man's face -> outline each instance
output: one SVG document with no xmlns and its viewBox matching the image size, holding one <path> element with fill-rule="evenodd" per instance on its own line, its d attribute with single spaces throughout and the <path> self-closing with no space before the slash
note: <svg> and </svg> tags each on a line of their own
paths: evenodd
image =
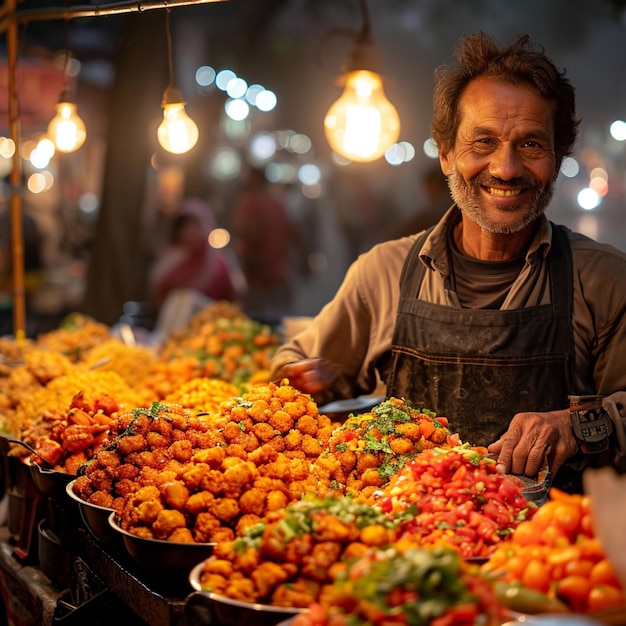
<svg viewBox="0 0 626 626">
<path fill-rule="evenodd" d="M 485 78 L 478 78 L 469 83 L 461 97 L 459 104 L 460 121 L 454 146 L 450 149 L 442 149 L 440 155 L 441 167 L 447 176 L 453 198 L 465 216 L 476 222 L 484 230 L 494 233 L 513 233 L 521 231 L 545 211 L 553 195 L 553 185 L 558 173 L 554 148 L 554 105 L 526 86 L 516 86 Z"/>
</svg>

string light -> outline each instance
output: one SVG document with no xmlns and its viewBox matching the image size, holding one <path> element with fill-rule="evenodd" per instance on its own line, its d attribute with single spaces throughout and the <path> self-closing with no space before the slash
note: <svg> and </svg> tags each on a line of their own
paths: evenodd
<svg viewBox="0 0 626 626">
<path fill-rule="evenodd" d="M 395 108 L 386 97 L 381 76 L 376 70 L 377 62 L 365 0 L 360 0 L 364 21 L 362 29 L 357 35 L 347 69 L 338 82 L 345 86 L 342 95 L 329 109 L 324 120 L 324 127 L 326 138 L 331 148 L 338 154 L 352 161 L 364 162 L 373 161 L 383 156 L 388 148 L 397 142 L 400 132 L 400 120 Z"/>
<path fill-rule="evenodd" d="M 197 125 L 187 114 L 185 110 L 185 102 L 180 91 L 173 86 L 173 68 L 172 45 L 170 28 L 169 7 L 166 11 L 166 28 L 168 49 L 169 83 L 164 92 L 162 103 L 163 111 L 163 119 L 157 130 L 157 137 L 160 145 L 166 150 L 175 154 L 182 154 L 188 152 L 197 143 L 199 135 Z"/>
</svg>

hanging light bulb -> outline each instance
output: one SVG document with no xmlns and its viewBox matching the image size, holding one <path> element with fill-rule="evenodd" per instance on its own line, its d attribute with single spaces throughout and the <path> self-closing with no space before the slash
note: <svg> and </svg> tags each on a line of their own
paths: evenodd
<svg viewBox="0 0 626 626">
<path fill-rule="evenodd" d="M 173 86 L 173 69 L 172 46 L 170 27 L 170 9 L 166 8 L 166 29 L 168 49 L 169 83 L 164 92 L 162 103 L 163 113 L 163 119 L 157 130 L 157 137 L 160 145 L 166 150 L 175 154 L 182 154 L 187 152 L 197 144 L 199 135 L 197 125 L 187 114 L 185 110 L 185 102 L 180 91 Z"/>
<path fill-rule="evenodd" d="M 58 103 L 56 106 L 57 114 L 48 124 L 47 134 L 58 151 L 68 153 L 75 151 L 82 146 L 86 138 L 86 130 L 84 122 L 77 113 L 76 104 L 69 91 L 65 89 L 61 95 Z"/>
<path fill-rule="evenodd" d="M 168 86 L 164 93 L 162 104 L 163 110 L 163 120 L 159 126 L 157 132 L 158 141 L 165 150 L 175 154 L 182 154 L 187 152 L 197 143 L 199 135 L 198 128 L 194 121 L 188 116 L 185 110 L 185 103 L 179 90 Z"/>
<path fill-rule="evenodd" d="M 339 154 L 353 161 L 372 161 L 382 157 L 387 149 L 398 140 L 400 129 L 400 121 L 396 109 L 386 98 L 380 76 L 373 72 L 365 70 L 353 71 L 347 76 L 345 88 L 340 98 L 331 106 L 326 115 L 324 123 L 326 137 L 332 149 Z"/>
<path fill-rule="evenodd" d="M 78 115 L 75 101 L 68 87 L 67 80 L 70 57 L 69 48 L 69 21 L 65 20 L 65 36 L 66 40 L 65 51 L 65 59 L 63 77 L 65 85 L 56 107 L 57 114 L 50 122 L 47 129 L 47 135 L 59 152 L 69 153 L 74 151 L 82 146 L 86 138 L 86 130 L 84 122 Z"/>
<path fill-rule="evenodd" d="M 386 97 L 381 76 L 376 70 L 377 61 L 371 36 L 365 1 L 361 0 L 361 4 L 365 24 L 356 39 L 347 71 L 339 80 L 345 86 L 341 96 L 329 109 L 324 120 L 325 135 L 330 146 L 336 153 L 352 161 L 364 162 L 373 161 L 383 156 L 386 150 L 398 140 L 400 132 L 400 119 L 395 108 Z"/>
</svg>

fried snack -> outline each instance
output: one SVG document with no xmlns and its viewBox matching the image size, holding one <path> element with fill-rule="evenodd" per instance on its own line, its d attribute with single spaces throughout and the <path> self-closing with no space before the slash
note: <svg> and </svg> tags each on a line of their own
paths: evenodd
<svg viewBox="0 0 626 626">
<path fill-rule="evenodd" d="M 149 378 L 156 367 L 158 358 L 154 350 L 144 346 L 130 346 L 115 337 L 111 337 L 82 353 L 81 361 L 89 368 L 94 367 L 102 371 L 113 371 L 120 375 L 129 386 L 139 392 L 146 391 L 145 381 Z M 148 404 L 156 398 L 146 393 Z"/>
<path fill-rule="evenodd" d="M 202 362 L 194 355 L 183 356 L 165 360 L 160 355 L 149 377 L 144 380 L 144 385 L 146 392 L 151 395 L 154 401 L 163 401 L 171 394 L 177 393 L 180 388 L 190 381 L 199 378 L 204 377 Z"/>
<path fill-rule="evenodd" d="M 333 431 L 329 417 L 321 415 L 311 398 L 286 384 L 278 385 L 271 383 L 222 402 L 209 419 L 178 405 L 154 403 L 149 410 L 135 409 L 131 416 L 121 415 L 120 434 L 108 449 L 100 452 L 85 466 L 84 475 L 76 478 L 75 491 L 80 498 L 115 509 L 120 517 L 120 525 L 129 532 L 143 536 L 171 540 L 167 533 L 179 515 L 170 516 L 162 511 L 178 511 L 185 518 L 185 525 L 196 542 L 226 541 L 258 522 L 267 512 L 280 510 L 308 494 L 328 489 L 312 472 L 312 463 Z M 285 440 L 294 431 L 298 432 L 301 442 L 309 442 L 301 448 L 288 449 Z M 155 526 L 159 514 L 162 520 Z"/>
<path fill-rule="evenodd" d="M 201 377 L 196 377 L 182 384 L 179 388 L 165 396 L 163 402 L 167 404 L 178 404 L 188 409 L 195 414 L 206 414 L 209 416 L 218 411 L 220 403 L 240 394 L 240 389 L 236 386 L 220 379 Z"/>
<path fill-rule="evenodd" d="M 221 404 L 215 418 L 228 444 L 241 447 L 255 458 L 273 455 L 272 451 L 283 453 L 288 459 L 316 459 L 322 452 L 336 426 L 327 416 L 320 414 L 317 404 L 309 395 L 300 392 L 283 380 L 280 384 L 271 383 L 252 387 L 248 392 L 239 397 L 233 397 Z"/>
<path fill-rule="evenodd" d="M 242 313 L 238 315 L 234 313 L 228 317 L 209 316 L 205 313 L 202 317 L 195 316 L 186 327 L 174 332 L 163 344 L 159 356 L 164 361 L 193 357 L 197 365 L 194 375 L 220 379 L 235 384 L 245 383 L 253 380 L 260 383 L 268 381 L 271 359 L 280 342 L 279 335 L 273 331 L 269 325 L 258 322 L 249 318 Z"/>
<path fill-rule="evenodd" d="M 154 402 L 189 404 L 191 409 L 211 413 L 222 391 L 201 389 L 200 379 L 219 380 L 234 387 L 223 387 L 224 394 L 233 395 L 245 388 L 268 382 L 270 360 L 279 343 L 279 337 L 270 327 L 251 320 L 237 306 L 217 301 L 193 317 L 188 326 L 173 334 L 161 349 L 154 350 L 141 346 L 128 346 L 112 336 L 107 326 L 78 313 L 67 316 L 57 329 L 40 335 L 36 341 L 28 340 L 19 345 L 7 337 L 0 340 L 0 431 L 22 439 L 25 430 L 31 439 L 43 434 L 47 428 L 40 423 L 47 412 L 65 411 L 73 396 L 80 391 L 88 393 L 93 389 L 87 370 L 98 371 L 103 380 L 98 389 L 112 396 L 128 410 L 133 407 L 148 407 Z M 207 394 L 205 406 L 192 407 L 202 393 Z M 313 451 L 313 444 L 309 442 L 309 453 Z"/>
<path fill-rule="evenodd" d="M 222 450 L 217 446 L 224 441 L 215 429 L 211 429 L 206 422 L 190 415 L 188 411 L 177 405 L 166 405 L 155 403 L 149 409 L 137 408 L 119 415 L 115 429 L 118 434 L 105 449 L 99 451 L 83 468 L 75 483 L 75 494 L 90 502 L 113 508 L 121 515 L 124 498 L 147 486 L 157 487 L 165 483 L 178 479 L 197 450 Z"/>
<path fill-rule="evenodd" d="M 34 340 L 30 338 L 26 338 L 18 342 L 13 336 L 0 336 L 0 366 L 5 366 L 10 367 L 20 363 L 22 360 L 24 352 L 32 348 L 35 344 Z"/>
<path fill-rule="evenodd" d="M 88 316 L 78 313 L 72 313 L 64 318 L 57 329 L 38 335 L 36 342 L 38 347 L 62 353 L 76 363 L 80 360 L 84 352 L 89 350 L 99 344 L 110 339 L 110 330 L 107 325 L 99 322 Z"/>
<path fill-rule="evenodd" d="M 39 437 L 49 435 L 51 424 L 55 419 L 65 415 L 75 395 L 81 392 L 87 396 L 103 393 L 113 398 L 123 412 L 144 405 L 142 396 L 130 388 L 116 372 L 102 372 L 98 370 L 90 370 L 79 364 L 75 364 L 64 374 L 53 379 L 44 386 L 31 384 L 23 387 L 15 386 L 10 390 L 12 407 L 6 414 L 6 421 L 10 430 L 16 437 L 33 446 Z M 23 368 L 19 368 L 15 373 L 17 379 L 28 372 Z"/>
<path fill-rule="evenodd" d="M 13 365 L 4 365 L 0 370 L 0 417 L 3 423 L 3 431 L 19 436 L 24 422 L 29 418 L 36 418 L 36 414 L 47 407 L 40 405 L 34 405 L 31 411 L 27 408 L 29 404 L 34 404 L 34 398 L 51 380 L 68 374 L 74 367 L 73 363 L 63 354 L 45 349 L 40 349 L 31 343 L 11 357 L 20 360 L 10 361 Z"/>
<path fill-rule="evenodd" d="M 395 538 L 395 524 L 377 507 L 355 502 L 350 498 L 340 497 L 308 497 L 281 510 L 269 513 L 257 524 L 248 528 L 237 539 L 217 545 L 213 557 L 205 561 L 199 577 L 200 584 L 204 589 L 236 600 L 287 607 L 306 607 L 312 602 L 320 598 L 337 573 L 346 567 L 343 558 L 353 558 L 376 546 L 389 546 Z"/>
<path fill-rule="evenodd" d="M 248 317 L 237 304 L 227 301 L 216 301 L 209 304 L 193 316 L 189 321 L 188 326 L 190 330 L 195 330 L 207 323 L 211 323 L 221 319 L 229 320 L 238 319 L 248 319 Z"/>
<path fill-rule="evenodd" d="M 443 447 L 456 445 L 459 441 L 458 435 L 451 433 L 447 426 L 448 420 L 443 417 L 437 417 L 430 411 L 412 408 L 403 400 L 392 397 L 373 408 L 370 412 L 359 415 L 352 415 L 333 432 L 326 447 L 314 464 L 314 470 L 319 479 L 330 484 L 332 488 L 352 496 L 366 498 L 386 484 L 407 462 L 422 451 L 436 446 Z"/>
<path fill-rule="evenodd" d="M 66 411 L 46 411 L 43 415 L 42 425 L 46 426 L 49 432 L 38 436 L 33 445 L 37 454 L 30 455 L 30 463 L 43 464 L 43 459 L 57 471 L 76 475 L 80 468 L 100 450 L 107 446 L 119 433 L 117 429 L 120 406 L 112 397 L 100 391 L 89 395 L 80 392 L 75 395 Z"/>
</svg>

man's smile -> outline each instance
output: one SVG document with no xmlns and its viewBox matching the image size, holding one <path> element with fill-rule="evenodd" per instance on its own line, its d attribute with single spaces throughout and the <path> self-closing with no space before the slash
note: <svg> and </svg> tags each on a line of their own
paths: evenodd
<svg viewBox="0 0 626 626">
<path fill-rule="evenodd" d="M 521 188 L 509 189 L 501 189 L 490 187 L 486 187 L 487 192 L 492 195 L 503 197 L 510 197 L 519 195 L 522 191 Z"/>
</svg>

